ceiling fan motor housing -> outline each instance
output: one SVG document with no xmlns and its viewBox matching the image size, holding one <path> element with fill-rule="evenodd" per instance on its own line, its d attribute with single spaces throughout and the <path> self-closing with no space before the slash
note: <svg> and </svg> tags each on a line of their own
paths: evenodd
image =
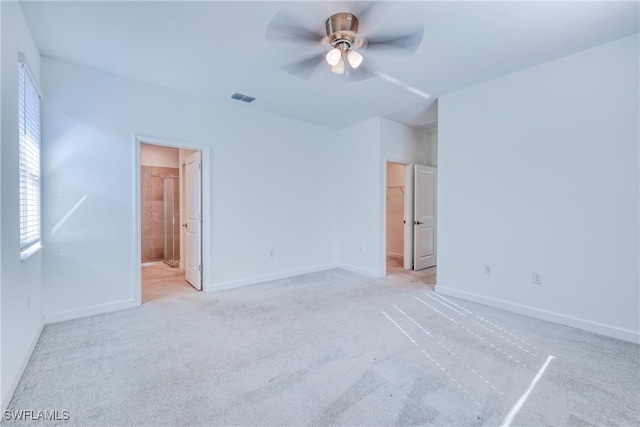
<svg viewBox="0 0 640 427">
<path fill-rule="evenodd" d="M 354 45 L 358 29 L 358 20 L 356 16 L 350 13 L 343 12 L 335 14 L 328 18 L 326 22 L 326 31 L 332 46 L 345 50 Z"/>
</svg>

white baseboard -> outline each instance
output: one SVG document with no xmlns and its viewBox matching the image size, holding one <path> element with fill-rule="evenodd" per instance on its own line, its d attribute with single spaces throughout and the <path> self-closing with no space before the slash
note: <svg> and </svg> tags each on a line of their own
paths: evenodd
<svg viewBox="0 0 640 427">
<path fill-rule="evenodd" d="M 55 323 L 80 318 L 125 309 L 138 306 L 134 299 L 127 300 L 104 304 L 97 305 L 75 310 L 55 313 L 49 313 L 45 315 L 45 319 L 46 323 Z"/>
<path fill-rule="evenodd" d="M 436 292 L 445 295 L 459 298 L 495 307 L 541 319 L 573 327 L 587 331 L 635 343 L 640 345 L 640 332 L 628 329 L 600 323 L 589 320 L 550 311 L 477 294 L 465 291 L 462 291 L 440 285 L 436 285 Z"/>
<path fill-rule="evenodd" d="M 386 277 L 386 272 L 382 272 L 373 270 L 365 269 L 358 267 L 350 265 L 344 264 L 338 264 L 337 267 L 348 271 L 367 276 L 377 278 Z"/>
<path fill-rule="evenodd" d="M 43 331 L 45 325 L 44 316 L 41 319 L 40 324 L 30 344 L 28 349 L 23 358 L 23 360 L 13 377 L 6 393 L 2 398 L 1 403 L 2 414 L 6 410 L 16 390 L 31 357 Z"/>
<path fill-rule="evenodd" d="M 246 279 L 228 281 L 224 282 L 214 283 L 204 288 L 206 292 L 219 291 L 252 285 L 270 281 L 283 279 L 300 275 L 322 271 L 338 267 L 338 264 L 326 264 L 318 266 L 272 274 L 262 276 L 258 276 Z"/>
<path fill-rule="evenodd" d="M 401 253 L 387 252 L 386 255 L 388 257 L 399 259 L 404 259 L 404 255 Z"/>
</svg>

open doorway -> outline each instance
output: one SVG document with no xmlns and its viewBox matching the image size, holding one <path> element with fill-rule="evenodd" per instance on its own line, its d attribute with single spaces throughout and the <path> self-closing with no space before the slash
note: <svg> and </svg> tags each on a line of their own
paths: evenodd
<svg viewBox="0 0 640 427">
<path fill-rule="evenodd" d="M 386 275 L 423 282 L 431 287 L 435 286 L 436 270 L 436 168 L 417 164 L 408 164 L 386 161 L 386 204 L 385 241 Z"/>
<path fill-rule="evenodd" d="M 139 292 L 137 297 L 141 303 L 173 296 L 177 294 L 203 289 L 203 232 L 202 151 L 171 145 L 165 145 L 165 140 L 158 144 L 151 138 L 136 138 L 139 145 L 139 167 L 140 172 L 137 189 L 139 194 L 140 263 L 141 267 Z"/>
<path fill-rule="evenodd" d="M 404 268 L 405 256 L 410 257 L 410 254 L 405 254 L 405 195 L 408 190 L 405 185 L 406 169 L 407 166 L 399 163 L 387 162 L 386 214 L 386 256 L 387 274 L 393 274 L 398 272 Z"/>
</svg>

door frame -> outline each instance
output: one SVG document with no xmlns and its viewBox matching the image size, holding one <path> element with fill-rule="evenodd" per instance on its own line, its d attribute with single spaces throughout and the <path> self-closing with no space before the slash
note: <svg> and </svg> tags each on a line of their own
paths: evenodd
<svg viewBox="0 0 640 427">
<path fill-rule="evenodd" d="M 404 216 L 405 220 L 404 229 L 404 239 L 403 268 L 410 271 L 413 267 L 413 173 L 414 163 L 397 159 L 385 157 L 383 165 L 383 184 L 382 188 L 383 194 L 381 198 L 382 204 L 382 238 L 381 271 L 387 276 L 387 265 L 386 261 L 387 247 L 387 210 L 386 201 L 388 180 L 387 173 L 387 163 L 393 163 L 400 164 L 405 166 L 405 182 L 404 205 Z"/>
<path fill-rule="evenodd" d="M 141 170 L 140 158 L 141 144 L 145 143 L 154 145 L 200 151 L 202 155 L 202 208 L 203 212 L 202 239 L 203 291 L 210 292 L 211 264 L 211 243 L 210 239 L 211 233 L 211 190 L 210 185 L 211 179 L 211 164 L 210 147 L 174 140 L 141 135 L 134 135 L 135 158 L 134 163 L 134 189 L 133 193 L 134 201 L 134 256 L 139 267 L 134 269 L 133 288 L 134 301 L 137 306 L 142 304 L 142 235 Z"/>
</svg>

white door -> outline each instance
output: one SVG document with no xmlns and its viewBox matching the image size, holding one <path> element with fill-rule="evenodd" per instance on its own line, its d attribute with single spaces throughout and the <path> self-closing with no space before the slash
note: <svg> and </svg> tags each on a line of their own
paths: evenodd
<svg viewBox="0 0 640 427">
<path fill-rule="evenodd" d="M 201 191 L 202 185 L 201 153 L 197 152 L 186 158 L 186 171 L 185 175 L 186 187 L 186 223 L 182 225 L 186 226 L 186 243 L 185 247 L 186 269 L 186 280 L 197 289 L 202 291 L 202 195 Z"/>
<path fill-rule="evenodd" d="M 419 270 L 437 265 L 436 264 L 436 210 L 437 168 L 419 165 L 415 165 L 414 204 L 414 269 Z"/>
</svg>

